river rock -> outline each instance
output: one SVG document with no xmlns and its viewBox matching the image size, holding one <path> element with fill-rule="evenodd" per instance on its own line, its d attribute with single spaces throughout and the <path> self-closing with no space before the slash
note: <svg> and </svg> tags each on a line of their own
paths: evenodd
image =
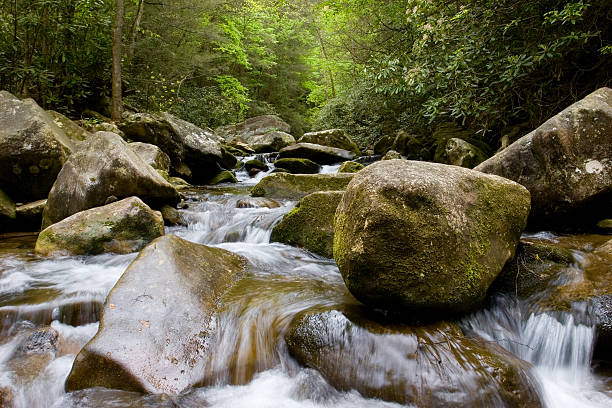
<svg viewBox="0 0 612 408">
<path fill-rule="evenodd" d="M 9 231 L 7 227 L 15 221 L 16 217 L 16 206 L 14 202 L 0 189 L 0 227 L 0 232 L 4 232 Z"/>
<path fill-rule="evenodd" d="M 252 190 L 250 194 L 254 197 L 261 197 L 284 198 L 297 200 L 311 193 L 319 191 L 343 191 L 346 187 L 354 175 L 348 173 L 334 174 L 322 174 L 306 175 L 302 174 L 296 175 L 288 173 L 274 173 L 263 178 Z"/>
<path fill-rule="evenodd" d="M 402 159 L 402 157 L 400 153 L 394 150 L 389 150 L 382 158 L 382 160 L 391 160 Z"/>
<path fill-rule="evenodd" d="M 67 117 L 60 113 L 52 110 L 48 110 L 47 112 L 51 117 L 56 125 L 65 133 L 67 137 L 77 144 L 91 136 L 92 134 Z"/>
<path fill-rule="evenodd" d="M 597 360 L 605 361 L 612 364 L 612 294 L 598 297 L 592 300 L 594 314 L 596 322 L 597 334 L 597 340 L 593 352 L 593 358 Z"/>
<path fill-rule="evenodd" d="M 43 229 L 75 213 L 94 207 L 104 205 L 108 197 L 115 196 L 119 199 L 136 196 L 152 206 L 159 207 L 165 204 L 176 204 L 179 200 L 178 191 L 130 149 L 120 136 L 107 132 L 98 132 L 82 143 L 65 164 L 51 190 L 43 215 Z"/>
<path fill-rule="evenodd" d="M 344 130 L 340 129 L 332 129 L 328 130 L 324 130 L 316 132 L 306 133 L 297 141 L 300 143 L 311 143 L 347 150 L 353 153 L 357 156 L 361 154 L 358 146 Z"/>
<path fill-rule="evenodd" d="M 140 113 L 128 116 L 121 124 L 121 128 L 127 137 L 133 140 L 156 145 L 171 158 L 172 170 L 181 177 L 188 177 L 189 172 L 194 182 L 206 183 L 223 168 L 232 169 L 237 162 L 236 158 L 225 150 L 220 143 L 222 139 L 210 130 L 202 129 L 192 124 L 167 113 L 155 114 Z M 190 170 L 186 172 L 183 166 L 187 166 Z"/>
<path fill-rule="evenodd" d="M 363 164 L 352 161 L 347 161 L 343 163 L 342 164 L 338 169 L 338 173 L 356 173 L 365 167 Z"/>
<path fill-rule="evenodd" d="M 390 149 L 399 152 L 404 157 L 409 160 L 430 160 L 432 157 L 431 151 L 433 142 L 432 138 L 411 134 L 401 130 L 396 135 L 393 144 Z"/>
<path fill-rule="evenodd" d="M 487 157 L 484 152 L 477 147 L 459 138 L 452 138 L 447 141 L 443 157 L 442 162 L 453 165 L 468 168 L 472 168 L 484 161 Z"/>
<path fill-rule="evenodd" d="M 42 215 L 48 199 L 44 199 L 21 205 L 16 207 L 17 219 L 17 225 L 21 231 L 39 231 L 42 221 Z"/>
<path fill-rule="evenodd" d="M 272 130 L 262 134 L 257 134 L 248 138 L 248 143 L 256 153 L 262 153 L 277 152 L 283 148 L 292 145 L 296 142 L 293 136 L 287 133 L 274 130 Z"/>
<path fill-rule="evenodd" d="M 265 171 L 269 170 L 269 169 L 268 165 L 257 159 L 247 161 L 244 165 L 246 170 L 249 172 L 254 169 L 261 171 Z"/>
<path fill-rule="evenodd" d="M 598 221 L 609 216 L 612 203 L 612 88 L 601 88 L 567 108 L 499 153 L 477 166 L 475 170 L 502 176 L 520 183 L 530 191 L 532 200 L 532 207 L 529 223 L 531 229 L 562 229 L 566 227 L 576 227 L 593 226 Z"/>
<path fill-rule="evenodd" d="M 106 301 L 97 334 L 77 355 L 65 386 L 67 391 L 96 387 L 114 388 L 129 391 L 175 395 L 202 382 L 205 371 L 206 359 L 215 350 L 208 350 L 216 331 L 216 320 L 223 294 L 245 274 L 246 259 L 224 250 L 192 243 L 172 235 L 166 235 L 155 240 L 142 250 L 111 291 Z"/>
<path fill-rule="evenodd" d="M 335 220 L 334 257 L 348 288 L 357 299 L 372 307 L 415 312 L 425 317 L 429 315 L 462 313 L 476 307 L 484 298 L 487 290 L 508 259 L 513 256 L 529 212 L 529 193 L 523 186 L 505 179 L 458 167 L 417 161 L 389 160 L 373 164 L 354 175 L 338 207 Z"/>
<path fill-rule="evenodd" d="M 185 221 L 182 218 L 180 213 L 177 209 L 173 207 L 168 205 L 164 205 L 160 211 L 162 215 L 165 225 L 171 226 L 180 225 L 186 225 Z"/>
<path fill-rule="evenodd" d="M 411 406 L 426 407 L 490 407 L 494 406 L 533 407 L 541 406 L 535 383 L 529 373 L 529 365 L 506 352 L 497 345 L 483 346 L 476 341 L 465 337 L 457 324 L 443 322 L 417 327 L 395 324 L 381 324 L 365 316 L 362 310 L 346 307 L 321 311 L 308 311 L 295 317 L 285 337 L 289 351 L 302 365 L 318 370 L 330 384 L 342 391 L 356 390 L 366 398 L 375 398 Z"/>
<path fill-rule="evenodd" d="M 308 159 L 284 158 L 283 159 L 279 159 L 274 162 L 275 167 L 285 169 L 294 174 L 316 174 L 320 172 L 321 166 L 314 162 Z"/>
<path fill-rule="evenodd" d="M 73 143 L 66 135 L 54 122 L 47 112 L 30 99 L 22 101 L 5 91 L 0 91 L 0 188 L 14 200 L 18 202 L 26 202 L 46 198 L 58 174 L 74 147 Z"/>
<path fill-rule="evenodd" d="M 278 158 L 298 158 L 309 159 L 320 164 L 332 164 L 349 160 L 352 160 L 355 156 L 353 153 L 347 150 L 341 149 L 309 143 L 299 143 L 294 145 L 286 147 L 280 150 Z"/>
<path fill-rule="evenodd" d="M 169 156 L 158 147 L 155 145 L 139 142 L 128 143 L 128 147 L 142 159 L 146 163 L 155 169 L 169 173 L 171 162 Z"/>
<path fill-rule="evenodd" d="M 272 131 L 276 131 L 289 133 L 291 129 L 290 125 L 288 124 L 279 117 L 274 115 L 263 115 L 247 119 L 243 122 L 220 127 L 214 130 L 219 135 L 229 144 L 238 138 L 248 142 L 252 136 L 259 135 Z"/>
<path fill-rule="evenodd" d="M 612 219 L 603 219 L 605 220 L 601 220 L 596 224 L 598 229 L 603 232 L 608 234 L 612 233 Z"/>
<path fill-rule="evenodd" d="M 274 200 L 268 198 L 260 197 L 251 197 L 238 200 L 236 206 L 238 208 L 276 208 L 280 207 L 280 204 Z"/>
<path fill-rule="evenodd" d="M 283 217 L 282 221 L 274 227 L 271 236 L 271 242 L 280 242 L 303 248 L 328 258 L 333 258 L 334 217 L 337 207 L 343 195 L 343 191 L 330 191 L 326 192 L 318 192 L 310 194 L 301 199 L 294 209 Z"/>
<path fill-rule="evenodd" d="M 539 241 L 521 240 L 517 248 L 515 256 L 506 263 L 502 270 L 489 289 L 489 293 L 502 293 L 524 298 L 528 297 L 545 289 L 551 280 L 555 279 L 563 269 L 569 267 L 575 260 L 570 250 L 558 246 L 553 243 Z"/>
<path fill-rule="evenodd" d="M 137 197 L 131 197 L 101 207 L 97 207 L 76 213 L 48 227 L 41 232 L 36 243 L 35 251 L 40 254 L 45 255 L 56 253 L 76 255 L 81 254 L 97 254 L 107 252 L 112 252 L 122 254 L 139 251 L 150 242 L 164 233 L 164 222 L 160 212 L 152 210 Z"/>
<path fill-rule="evenodd" d="M 213 185 L 219 184 L 222 183 L 237 183 L 238 181 L 232 172 L 228 171 L 222 171 L 214 177 L 212 178 L 208 184 Z"/>
<path fill-rule="evenodd" d="M 382 156 L 392 149 L 394 142 L 394 137 L 389 135 L 384 135 L 374 143 L 373 148 L 373 154 Z"/>
</svg>

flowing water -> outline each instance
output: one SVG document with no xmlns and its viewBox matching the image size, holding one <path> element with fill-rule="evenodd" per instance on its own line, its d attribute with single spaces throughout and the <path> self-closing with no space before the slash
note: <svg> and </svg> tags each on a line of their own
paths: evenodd
<svg viewBox="0 0 612 408">
<path fill-rule="evenodd" d="M 0 241 L 0 396 L 9 394 L 16 408 L 55 407 L 373 407 L 392 407 L 400 405 L 362 397 L 358 392 L 340 392 L 331 387 L 317 371 L 300 367 L 289 355 L 284 337 L 293 318 L 302 311 L 317 307 L 358 304 L 347 291 L 334 262 L 293 247 L 269 242 L 272 228 L 296 203 L 283 201 L 273 208 L 240 208 L 239 200 L 247 198 L 248 189 L 238 186 L 191 190 L 185 193 L 186 208 L 181 210 L 186 226 L 167 228 L 167 232 L 194 242 L 221 247 L 245 256 L 250 264 L 250 275 L 231 290 L 223 313 L 217 318 L 218 332 L 207 367 L 210 381 L 205 387 L 193 389 L 179 397 L 151 396 L 99 388 L 65 394 L 63 386 L 77 352 L 96 333 L 100 310 L 106 295 L 136 255 L 104 255 L 44 259 L 33 254 L 34 235 L 6 235 Z M 463 319 L 460 324 L 465 331 L 486 341 L 497 342 L 513 354 L 530 363 L 545 405 L 549 407 L 612 407 L 612 383 L 604 373 L 596 374 L 590 364 L 595 331 L 587 302 L 575 302 L 568 311 L 548 311 L 543 305 L 544 292 L 540 297 L 519 301 L 506 297 L 497 297 L 489 307 Z M 57 347 L 52 353 L 32 355 L 23 352 L 23 344 L 38 329 L 49 326 L 59 334 Z M 579 262 L 566 270 L 558 285 L 587 274 L 588 266 Z M 576 259 L 586 258 L 584 245 L 575 245 Z M 557 239 L 553 234 L 532 239 Z M 394 361 L 380 361 L 382 365 L 393 367 Z M 331 172 L 338 168 L 330 167 L 323 170 Z"/>
</svg>

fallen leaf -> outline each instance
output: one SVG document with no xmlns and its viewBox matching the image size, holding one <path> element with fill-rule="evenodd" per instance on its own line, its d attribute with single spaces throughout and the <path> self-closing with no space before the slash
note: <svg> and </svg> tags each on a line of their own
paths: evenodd
<svg viewBox="0 0 612 408">
<path fill-rule="evenodd" d="M 140 323 L 144 326 L 148 328 L 150 327 L 150 324 L 148 320 L 141 320 Z"/>
<path fill-rule="evenodd" d="M 111 304 L 109 305 L 110 309 L 115 309 L 116 306 L 113 304 Z"/>
</svg>

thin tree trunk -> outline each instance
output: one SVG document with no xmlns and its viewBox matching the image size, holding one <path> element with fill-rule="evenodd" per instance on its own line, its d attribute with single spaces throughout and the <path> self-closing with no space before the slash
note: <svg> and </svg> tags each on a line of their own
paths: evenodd
<svg viewBox="0 0 612 408">
<path fill-rule="evenodd" d="M 130 30 L 129 39 L 129 44 L 127 50 L 127 57 L 129 62 L 131 63 L 134 57 L 136 37 L 139 30 L 142 17 L 144 9 L 144 0 L 139 0 L 137 13 L 135 17 Z"/>
<path fill-rule="evenodd" d="M 117 123 L 121 121 L 122 109 L 121 69 L 121 43 L 123 27 L 124 13 L 124 0 L 116 0 L 116 11 L 112 49 L 112 109 L 111 116 L 113 121 Z"/>
<path fill-rule="evenodd" d="M 324 41 L 321 33 L 319 29 L 315 26 L 315 30 L 317 34 L 320 43 L 322 55 L 326 62 L 330 62 L 329 61 L 324 43 Z M 333 73 L 328 69 L 329 70 L 324 70 L 328 75 L 331 88 L 331 92 L 332 98 L 335 98 L 336 96 L 334 81 L 333 77 Z"/>
</svg>

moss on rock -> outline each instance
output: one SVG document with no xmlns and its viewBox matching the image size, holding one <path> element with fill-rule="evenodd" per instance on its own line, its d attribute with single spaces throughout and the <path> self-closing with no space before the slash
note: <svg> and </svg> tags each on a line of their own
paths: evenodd
<svg viewBox="0 0 612 408">
<path fill-rule="evenodd" d="M 340 191 L 344 190 L 352 178 L 354 174 L 332 174 L 296 175 L 282 172 L 284 173 L 274 173 L 264 178 L 252 189 L 251 194 L 254 197 L 261 197 L 284 198 L 296 200 L 301 198 L 311 193 L 319 191 Z"/>
<path fill-rule="evenodd" d="M 310 194 L 301 199 L 297 206 L 283 218 L 281 222 L 274 227 L 271 237 L 271 242 L 280 242 L 303 248 L 328 258 L 333 258 L 333 225 L 335 212 L 344 192 L 338 191 L 330 192 L 318 192 Z"/>
<path fill-rule="evenodd" d="M 363 164 L 352 161 L 347 161 L 343 163 L 342 164 L 338 170 L 338 173 L 356 173 L 365 167 Z"/>
<path fill-rule="evenodd" d="M 275 167 L 285 169 L 294 174 L 316 174 L 320 172 L 321 166 L 314 162 L 308 159 L 288 158 L 279 159 L 274 162 Z"/>
</svg>

